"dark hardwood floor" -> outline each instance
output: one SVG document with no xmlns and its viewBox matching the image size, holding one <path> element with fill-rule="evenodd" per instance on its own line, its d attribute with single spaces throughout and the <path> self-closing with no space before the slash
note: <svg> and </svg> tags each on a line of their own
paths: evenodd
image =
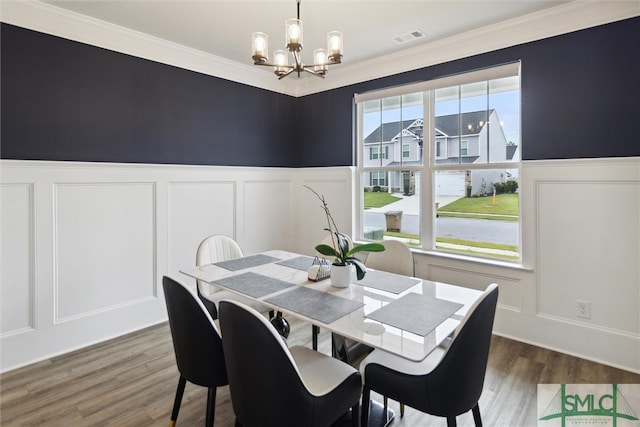
<svg viewBox="0 0 640 427">
<path fill-rule="evenodd" d="M 0 375 L 0 423 L 3 427 L 18 426 L 167 426 L 178 378 L 168 324 L 164 323 L 99 344 Z M 494 335 L 480 408 L 485 426 L 535 426 L 537 383 L 640 383 L 639 375 L 500 337 Z M 177 426 L 204 426 L 206 389 L 187 383 Z M 444 419 L 423 414 L 408 407 L 403 419 L 396 417 L 391 426 L 446 426 Z M 217 427 L 234 426 L 234 419 L 228 388 L 218 389 L 215 423 Z M 310 325 L 292 321 L 292 331 L 289 343 L 310 345 Z M 329 354 L 330 334 L 322 331 L 319 338 L 319 350 Z M 473 420 L 470 413 L 458 417 L 459 426 L 473 426 Z M 391 401 L 390 405 L 399 415 L 398 404 Z"/>
</svg>

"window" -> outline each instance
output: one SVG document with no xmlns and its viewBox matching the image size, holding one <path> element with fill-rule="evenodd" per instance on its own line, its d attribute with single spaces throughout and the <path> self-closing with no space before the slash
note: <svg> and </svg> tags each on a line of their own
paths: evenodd
<svg viewBox="0 0 640 427">
<path fill-rule="evenodd" d="M 520 134 L 520 93 L 519 62 L 502 66 L 415 84 L 356 95 L 357 116 L 358 168 L 362 194 L 358 226 L 360 239 L 380 235 L 380 228 L 385 236 L 402 239 L 409 245 L 425 249 L 505 260 L 520 260 L 519 176 L 521 147 Z M 373 196 L 371 186 L 382 186 L 389 196 L 383 208 L 368 212 L 364 207 Z M 403 209 L 400 233 L 387 232 L 384 209 L 393 210 Z M 370 147 L 377 147 L 378 153 L 385 147 L 386 157 L 363 156 Z"/>
<path fill-rule="evenodd" d="M 460 145 L 460 155 L 463 156 L 467 156 L 468 154 L 468 140 L 461 140 Z"/>
<path fill-rule="evenodd" d="M 380 146 L 371 146 L 370 149 L 370 157 L 369 155 L 370 160 L 383 159 L 387 159 L 388 157 L 388 152 L 389 148 L 388 146 L 382 147 L 382 152 Z"/>
<path fill-rule="evenodd" d="M 371 172 L 370 175 L 370 184 L 372 187 L 375 186 L 386 186 L 386 172 L 380 171 L 376 171 L 378 172 Z"/>
</svg>

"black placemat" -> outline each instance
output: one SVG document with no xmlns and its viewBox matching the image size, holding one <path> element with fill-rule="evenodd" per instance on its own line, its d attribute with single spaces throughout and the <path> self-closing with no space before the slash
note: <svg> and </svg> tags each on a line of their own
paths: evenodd
<svg viewBox="0 0 640 427">
<path fill-rule="evenodd" d="M 232 271 L 236 271 L 257 266 L 274 262 L 278 261 L 281 259 L 270 256 L 262 254 L 258 254 L 214 263 L 214 265 L 219 266 L 228 270 Z"/>
<path fill-rule="evenodd" d="M 414 293 L 410 293 L 398 299 L 367 315 L 366 317 L 421 336 L 425 336 L 462 307 L 464 306 L 458 303 L 429 296 Z"/>
<path fill-rule="evenodd" d="M 215 284 L 241 293 L 255 298 L 259 298 L 296 285 L 288 282 L 251 272 L 244 273 L 218 280 L 215 281 Z"/>
<path fill-rule="evenodd" d="M 420 279 L 405 276 L 387 272 L 375 270 L 368 270 L 365 276 L 362 280 L 358 280 L 354 282 L 356 284 L 373 288 L 397 294 L 400 294 L 413 286 L 420 283 Z"/>
<path fill-rule="evenodd" d="M 291 311 L 328 324 L 350 313 L 364 305 L 362 302 L 351 300 L 324 292 L 302 287 L 298 288 L 282 294 L 267 298 L 265 301 Z"/>
</svg>

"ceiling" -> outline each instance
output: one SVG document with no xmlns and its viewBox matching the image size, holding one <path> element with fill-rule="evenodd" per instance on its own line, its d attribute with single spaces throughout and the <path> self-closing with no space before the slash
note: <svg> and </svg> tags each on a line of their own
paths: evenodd
<svg viewBox="0 0 640 427">
<path fill-rule="evenodd" d="M 381 56 L 435 41 L 569 2 L 565 0 L 423 0 L 419 1 L 399 0 L 386 1 L 380 0 L 301 0 L 301 18 L 304 28 L 304 44 L 303 61 L 310 62 L 313 49 L 326 46 L 326 32 L 339 29 L 344 35 L 344 53 L 343 64 L 354 64 Z M 271 52 L 284 46 L 284 20 L 296 16 L 296 0 L 107 0 L 44 0 L 48 4 L 172 42 L 245 65 L 251 65 L 251 32 L 260 31 L 269 33 L 269 48 Z M 397 45 L 393 38 L 416 30 L 424 32 L 425 37 Z M 271 69 L 265 66 L 265 73 Z"/>
</svg>

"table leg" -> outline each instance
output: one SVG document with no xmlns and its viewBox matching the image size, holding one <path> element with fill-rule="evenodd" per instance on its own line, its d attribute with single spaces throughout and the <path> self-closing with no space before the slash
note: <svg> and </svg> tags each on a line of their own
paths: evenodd
<svg viewBox="0 0 640 427">
<path fill-rule="evenodd" d="M 369 417 L 369 427 L 387 427 L 393 420 L 395 415 L 394 411 L 389 408 L 385 409 L 383 404 L 373 400 L 370 402 Z M 331 427 L 351 427 L 351 414 L 350 411 L 334 423 Z"/>
<path fill-rule="evenodd" d="M 319 327 L 315 325 L 312 325 L 312 346 L 313 350 L 317 351 L 318 347 L 318 341 Z"/>
</svg>

